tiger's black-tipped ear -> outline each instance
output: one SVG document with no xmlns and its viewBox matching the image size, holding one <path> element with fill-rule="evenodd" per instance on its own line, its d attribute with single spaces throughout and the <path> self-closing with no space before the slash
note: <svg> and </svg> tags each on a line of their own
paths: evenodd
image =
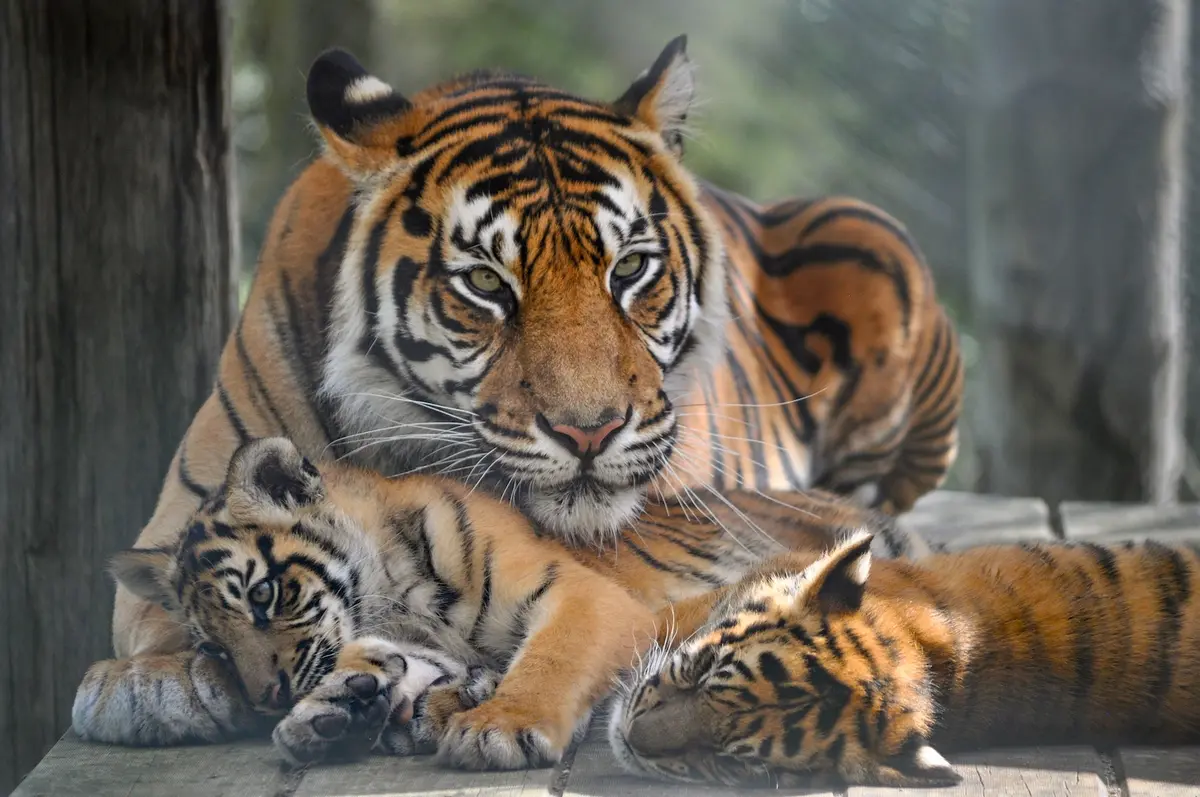
<svg viewBox="0 0 1200 797">
<path fill-rule="evenodd" d="M 176 566 L 175 553 L 167 548 L 134 548 L 122 551 L 112 557 L 109 564 L 109 571 L 116 581 L 139 597 L 162 606 L 170 611 L 177 606 L 177 598 L 172 583 L 172 575 Z"/>
<path fill-rule="evenodd" d="M 810 604 L 815 603 L 820 610 L 830 612 L 845 612 L 858 610 L 862 602 L 870 569 L 872 533 L 861 530 L 856 532 L 819 560 L 804 570 L 801 576 L 803 596 Z"/>
<path fill-rule="evenodd" d="M 307 78 L 307 99 L 310 112 L 332 155 L 353 179 L 366 179 L 396 164 L 399 160 L 397 142 L 402 137 L 400 127 L 405 114 L 412 108 L 411 103 L 385 82 L 369 74 L 353 55 L 343 50 L 334 49 L 322 53 L 313 63 Z"/>
<path fill-rule="evenodd" d="M 298 509 L 314 504 L 323 497 L 322 479 L 317 469 L 289 439 L 276 437 L 259 439 L 245 444 L 238 448 L 231 459 L 227 474 L 228 504 L 231 515 L 236 519 L 248 521 L 268 521 L 273 518 L 282 520 Z"/>
<path fill-rule="evenodd" d="M 641 74 L 613 105 L 618 112 L 637 119 L 659 132 L 669 149 L 678 156 L 682 155 L 684 130 L 695 92 L 694 69 L 686 53 L 687 36 L 680 35 L 667 44 L 652 66 Z"/>
</svg>

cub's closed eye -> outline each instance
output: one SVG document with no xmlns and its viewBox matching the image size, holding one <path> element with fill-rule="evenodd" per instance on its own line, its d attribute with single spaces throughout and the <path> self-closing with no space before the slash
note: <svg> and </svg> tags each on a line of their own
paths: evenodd
<svg viewBox="0 0 1200 797">
<path fill-rule="evenodd" d="M 224 660 L 228 659 L 228 653 L 223 647 L 215 643 L 208 641 L 203 641 L 198 646 L 198 650 L 201 654 L 212 658 Z"/>
</svg>

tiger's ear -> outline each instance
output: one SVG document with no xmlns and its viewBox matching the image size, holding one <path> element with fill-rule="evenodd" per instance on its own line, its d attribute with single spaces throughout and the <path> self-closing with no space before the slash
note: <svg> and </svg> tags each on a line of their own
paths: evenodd
<svg viewBox="0 0 1200 797">
<path fill-rule="evenodd" d="M 686 53 L 687 35 L 680 35 L 667 44 L 652 66 L 641 74 L 613 105 L 618 112 L 637 119 L 660 133 L 670 150 L 678 157 L 683 154 L 683 134 L 688 114 L 694 98 L 695 86 L 692 64 Z"/>
<path fill-rule="evenodd" d="M 323 488 L 320 473 L 288 438 L 277 437 L 254 440 L 239 447 L 232 456 L 226 475 L 227 504 L 232 520 L 239 522 L 291 522 L 296 511 L 314 504 L 323 498 Z"/>
<path fill-rule="evenodd" d="M 116 580 L 136 595 L 148 601 L 161 605 L 169 611 L 178 608 L 178 601 L 172 582 L 172 578 L 176 565 L 176 552 L 166 548 L 135 548 L 122 551 L 111 558 L 108 570 Z"/>
<path fill-rule="evenodd" d="M 357 182 L 369 181 L 373 177 L 386 172 L 401 162 L 398 142 L 403 139 L 403 119 L 413 105 L 382 80 L 369 74 L 351 54 L 334 48 L 319 55 L 308 72 L 307 101 L 311 115 L 326 144 L 327 150 L 349 176 Z"/>
<path fill-rule="evenodd" d="M 802 572 L 799 584 L 800 596 L 811 605 L 815 604 L 820 610 L 828 612 L 855 612 L 861 605 L 870 569 L 872 533 L 860 529 Z"/>
</svg>

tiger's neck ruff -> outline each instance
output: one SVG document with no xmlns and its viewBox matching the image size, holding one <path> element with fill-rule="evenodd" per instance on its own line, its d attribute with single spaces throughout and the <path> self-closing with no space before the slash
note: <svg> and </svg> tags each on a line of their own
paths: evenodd
<svg viewBox="0 0 1200 797">
<path fill-rule="evenodd" d="M 569 541 L 591 543 L 615 534 L 639 512 L 646 491 L 674 450 L 677 431 L 676 403 L 693 386 L 695 370 L 719 357 L 727 314 L 724 258 L 719 235 L 701 202 L 698 186 L 681 164 L 681 129 L 694 88 L 682 36 L 615 103 L 588 102 L 523 77 L 482 72 L 446 83 L 407 100 L 340 51 L 322 55 L 309 74 L 308 102 L 330 158 L 356 185 L 353 224 L 338 275 L 321 388 L 360 459 L 390 475 L 402 469 L 437 469 L 509 494 L 543 528 Z"/>
</svg>

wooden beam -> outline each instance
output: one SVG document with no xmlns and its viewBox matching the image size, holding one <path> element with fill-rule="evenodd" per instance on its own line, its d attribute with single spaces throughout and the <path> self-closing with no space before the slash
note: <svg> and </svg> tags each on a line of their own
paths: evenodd
<svg viewBox="0 0 1200 797">
<path fill-rule="evenodd" d="M 229 137 L 224 0 L 127 0 L 91 3 L 62 0 L 8 0 L 0 8 L 0 467 L 0 713 L 0 792 L 8 793 L 68 726 L 76 684 L 90 662 L 111 655 L 112 584 L 103 573 L 107 556 L 132 542 L 151 513 L 171 456 L 195 410 L 211 390 L 219 353 L 233 318 Z"/>
<path fill-rule="evenodd" d="M 981 344 L 980 389 L 972 406 L 984 493 L 1042 497 L 1053 505 L 1063 500 L 1141 500 L 1159 503 L 1176 499 L 1183 460 L 1182 424 L 1185 345 L 1183 324 L 1182 235 L 1186 175 L 1184 133 L 1187 116 L 1189 2 L 1183 0 L 983 0 L 979 20 L 980 79 L 974 96 L 969 174 L 972 306 L 973 326 Z"/>
</svg>

